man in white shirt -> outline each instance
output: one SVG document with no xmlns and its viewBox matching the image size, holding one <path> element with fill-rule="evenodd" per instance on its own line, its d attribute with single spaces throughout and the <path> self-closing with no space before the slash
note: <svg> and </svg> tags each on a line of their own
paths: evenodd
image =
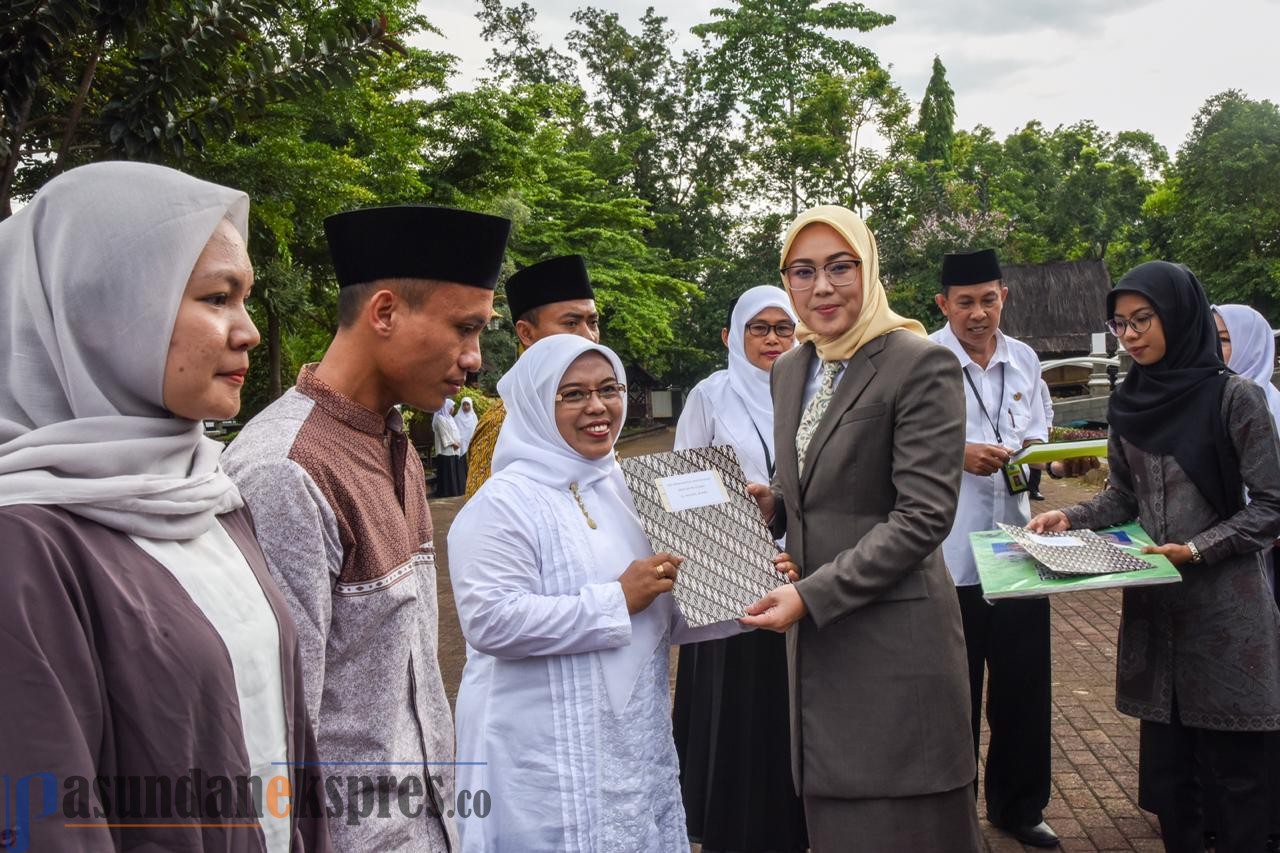
<svg viewBox="0 0 1280 853">
<path fill-rule="evenodd" d="M 960 599 L 969 664 L 974 748 L 978 749 L 985 665 L 990 674 L 987 713 L 991 733 L 984 782 L 989 822 L 1029 845 L 1055 847 L 1059 840 L 1042 818 L 1050 793 L 1051 706 L 1049 608 L 1047 598 L 1009 600 L 986 604 L 969 542 L 970 532 L 991 529 L 999 522 L 1023 525 L 1030 519 L 1028 493 L 1021 468 L 1008 466 L 1009 457 L 1027 444 L 1048 440 L 1039 361 L 1032 348 L 999 332 L 1000 313 L 1008 294 L 994 250 L 944 256 L 938 304 L 948 322 L 930 338 L 955 352 L 964 373 L 966 408 L 966 450 L 955 523 L 942 548 Z"/>
</svg>

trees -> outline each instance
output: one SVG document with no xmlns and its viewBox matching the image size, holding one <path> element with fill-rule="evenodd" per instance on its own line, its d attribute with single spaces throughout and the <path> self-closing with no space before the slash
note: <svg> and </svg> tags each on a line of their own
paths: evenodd
<svg viewBox="0 0 1280 853">
<path fill-rule="evenodd" d="M 43 182 L 72 165 L 110 157 L 182 162 L 190 149 L 202 150 L 208 137 L 229 133 L 239 120 L 271 105 L 348 82 L 385 53 L 403 50 L 382 16 L 363 17 L 297 2 L 287 6 L 262 0 L 179 0 L 170 4 L 149 0 L 15 0 L 0 12 L 0 220 L 12 213 L 12 197 L 28 195 Z"/>
<path fill-rule="evenodd" d="M 1252 100 L 1235 89 L 1211 97 L 1197 113 L 1190 136 L 1180 150 L 1168 184 L 1147 210 L 1157 215 L 1165 230 L 1160 245 L 1169 260 L 1187 263 L 1200 278 L 1214 301 L 1249 303 L 1273 319 L 1280 315 L 1280 109 L 1273 102 Z"/>
<path fill-rule="evenodd" d="M 946 78 L 946 70 L 939 56 L 934 56 L 931 76 L 921 103 L 917 127 L 923 139 L 917 157 L 922 161 L 938 161 L 945 170 L 952 166 L 951 146 L 955 135 L 955 115 L 954 92 Z"/>
<path fill-rule="evenodd" d="M 845 31 L 867 32 L 894 22 L 893 16 L 878 13 L 857 2 L 810 0 L 734 0 L 732 7 L 715 7 L 710 12 L 716 20 L 694 27 L 692 31 L 713 46 L 708 61 L 717 85 L 733 91 L 745 120 L 745 139 L 768 141 L 755 146 L 755 162 L 760 171 L 761 187 L 770 199 L 787 204 L 793 217 L 802 205 L 797 176 L 803 165 L 792 142 L 800 129 L 795 123 L 810 82 L 820 77 L 853 76 L 879 65 L 877 57 L 868 49 L 835 34 Z"/>
</svg>

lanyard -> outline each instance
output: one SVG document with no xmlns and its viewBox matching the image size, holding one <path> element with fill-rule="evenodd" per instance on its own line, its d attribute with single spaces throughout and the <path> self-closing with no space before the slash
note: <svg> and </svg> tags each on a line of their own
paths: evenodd
<svg viewBox="0 0 1280 853">
<path fill-rule="evenodd" d="M 1002 443 L 1001 433 L 998 425 L 999 413 L 1004 407 L 1004 398 L 1006 383 L 1004 375 L 1004 368 L 1002 364 L 1002 381 L 1000 401 L 996 420 L 992 419 L 986 407 L 971 375 L 966 369 L 961 369 L 973 393 L 982 413 L 988 422 L 992 426 L 997 444 Z"/>
<path fill-rule="evenodd" d="M 767 472 L 771 481 L 775 473 L 775 466 L 772 455 L 764 438 L 753 419 L 751 422 L 759 440 L 766 459 Z"/>
</svg>

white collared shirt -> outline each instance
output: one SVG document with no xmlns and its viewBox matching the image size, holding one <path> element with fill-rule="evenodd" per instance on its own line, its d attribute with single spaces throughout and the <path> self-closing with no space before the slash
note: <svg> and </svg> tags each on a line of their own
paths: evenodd
<svg viewBox="0 0 1280 853">
<path fill-rule="evenodd" d="M 997 331 L 995 352 L 985 370 L 971 359 L 948 325 L 930 335 L 930 339 L 955 353 L 966 375 L 963 388 L 966 402 L 966 443 L 998 444 L 1014 451 L 1021 449 L 1027 440 L 1047 440 L 1048 434 L 1039 359 L 1030 347 Z M 969 542 L 969 532 L 994 529 L 997 522 L 1024 525 L 1030 518 L 1028 493 L 1009 495 L 1002 472 L 983 477 L 965 472 L 962 477 L 955 523 L 943 545 L 944 557 L 957 587 L 979 584 L 976 564 Z M 982 407 L 975 396 L 975 387 L 982 400 Z"/>
<path fill-rule="evenodd" d="M 819 389 L 825 362 L 819 357 L 814 359 L 807 379 L 802 402 L 801 412 L 803 413 Z M 840 360 L 841 367 L 833 382 L 833 390 L 837 388 L 844 375 L 847 371 L 848 359 Z"/>
</svg>

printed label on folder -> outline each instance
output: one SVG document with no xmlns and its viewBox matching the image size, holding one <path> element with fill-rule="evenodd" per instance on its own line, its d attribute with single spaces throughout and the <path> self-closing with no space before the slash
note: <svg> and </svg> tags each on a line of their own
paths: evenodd
<svg viewBox="0 0 1280 853">
<path fill-rule="evenodd" d="M 655 479 L 663 507 L 669 512 L 673 512 L 726 503 L 729 498 L 722 480 L 716 470 L 705 470 Z"/>
</svg>

